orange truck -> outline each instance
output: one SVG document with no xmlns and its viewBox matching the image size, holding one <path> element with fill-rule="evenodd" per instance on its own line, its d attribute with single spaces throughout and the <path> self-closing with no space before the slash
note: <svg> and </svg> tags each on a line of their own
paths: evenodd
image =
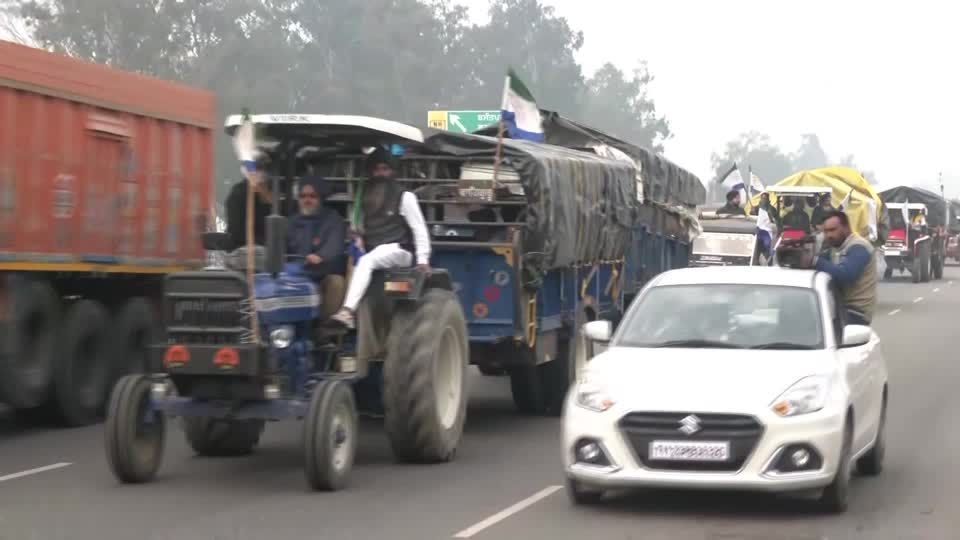
<svg viewBox="0 0 960 540">
<path fill-rule="evenodd" d="M 97 422 L 114 381 L 122 374 L 143 369 L 147 343 L 158 336 L 163 277 L 167 273 L 204 266 L 206 260 L 199 235 L 206 229 L 214 197 L 213 154 L 216 101 L 211 93 L 0 40 L 0 402 L 25 417 L 52 417 L 71 427 Z"/>
</svg>

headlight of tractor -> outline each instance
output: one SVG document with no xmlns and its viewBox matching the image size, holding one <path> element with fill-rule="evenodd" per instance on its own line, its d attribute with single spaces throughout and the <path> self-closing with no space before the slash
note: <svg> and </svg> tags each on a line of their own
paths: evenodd
<svg viewBox="0 0 960 540">
<path fill-rule="evenodd" d="M 795 383 L 778 397 L 771 405 L 771 409 L 781 417 L 791 417 L 820 411 L 824 408 L 830 389 L 830 380 L 823 376 L 809 376 Z"/>
<path fill-rule="evenodd" d="M 595 412 L 603 412 L 613 407 L 615 402 L 605 388 L 594 379 L 585 377 L 582 382 L 578 383 L 576 389 L 576 405 Z"/>
<path fill-rule="evenodd" d="M 270 332 L 270 341 L 273 347 L 279 349 L 285 349 L 291 345 L 294 335 L 294 330 L 292 326 L 282 326 L 277 328 L 276 328 Z"/>
</svg>

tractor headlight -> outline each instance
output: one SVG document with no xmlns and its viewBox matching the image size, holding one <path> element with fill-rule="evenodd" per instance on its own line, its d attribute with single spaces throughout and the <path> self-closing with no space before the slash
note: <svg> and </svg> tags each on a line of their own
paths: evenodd
<svg viewBox="0 0 960 540">
<path fill-rule="evenodd" d="M 273 329 L 270 333 L 270 341 L 273 347 L 279 349 L 284 349 L 290 346 L 293 340 L 294 334 L 294 327 L 287 325 Z"/>
</svg>

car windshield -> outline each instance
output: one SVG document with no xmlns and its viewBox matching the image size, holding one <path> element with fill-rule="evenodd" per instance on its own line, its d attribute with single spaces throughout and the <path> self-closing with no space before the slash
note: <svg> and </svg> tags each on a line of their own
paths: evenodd
<svg viewBox="0 0 960 540">
<path fill-rule="evenodd" d="M 638 298 L 623 322 L 614 346 L 629 347 L 674 347 L 788 350 L 823 349 L 824 343 L 819 304 L 815 291 L 797 287 L 726 284 L 698 284 L 653 287 Z"/>
</svg>

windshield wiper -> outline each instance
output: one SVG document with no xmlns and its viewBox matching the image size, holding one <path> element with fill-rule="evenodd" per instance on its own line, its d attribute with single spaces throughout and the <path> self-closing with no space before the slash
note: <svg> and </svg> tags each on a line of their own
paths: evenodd
<svg viewBox="0 0 960 540">
<path fill-rule="evenodd" d="M 787 342 L 773 342 L 749 347 L 750 349 L 769 350 L 811 350 L 816 349 L 816 347 L 806 344 Z"/>
<path fill-rule="evenodd" d="M 742 346 L 722 341 L 695 339 L 689 339 L 685 340 L 674 340 L 651 344 L 644 346 L 652 348 L 667 348 L 671 347 L 684 348 L 712 348 L 739 349 L 743 348 Z"/>
</svg>

